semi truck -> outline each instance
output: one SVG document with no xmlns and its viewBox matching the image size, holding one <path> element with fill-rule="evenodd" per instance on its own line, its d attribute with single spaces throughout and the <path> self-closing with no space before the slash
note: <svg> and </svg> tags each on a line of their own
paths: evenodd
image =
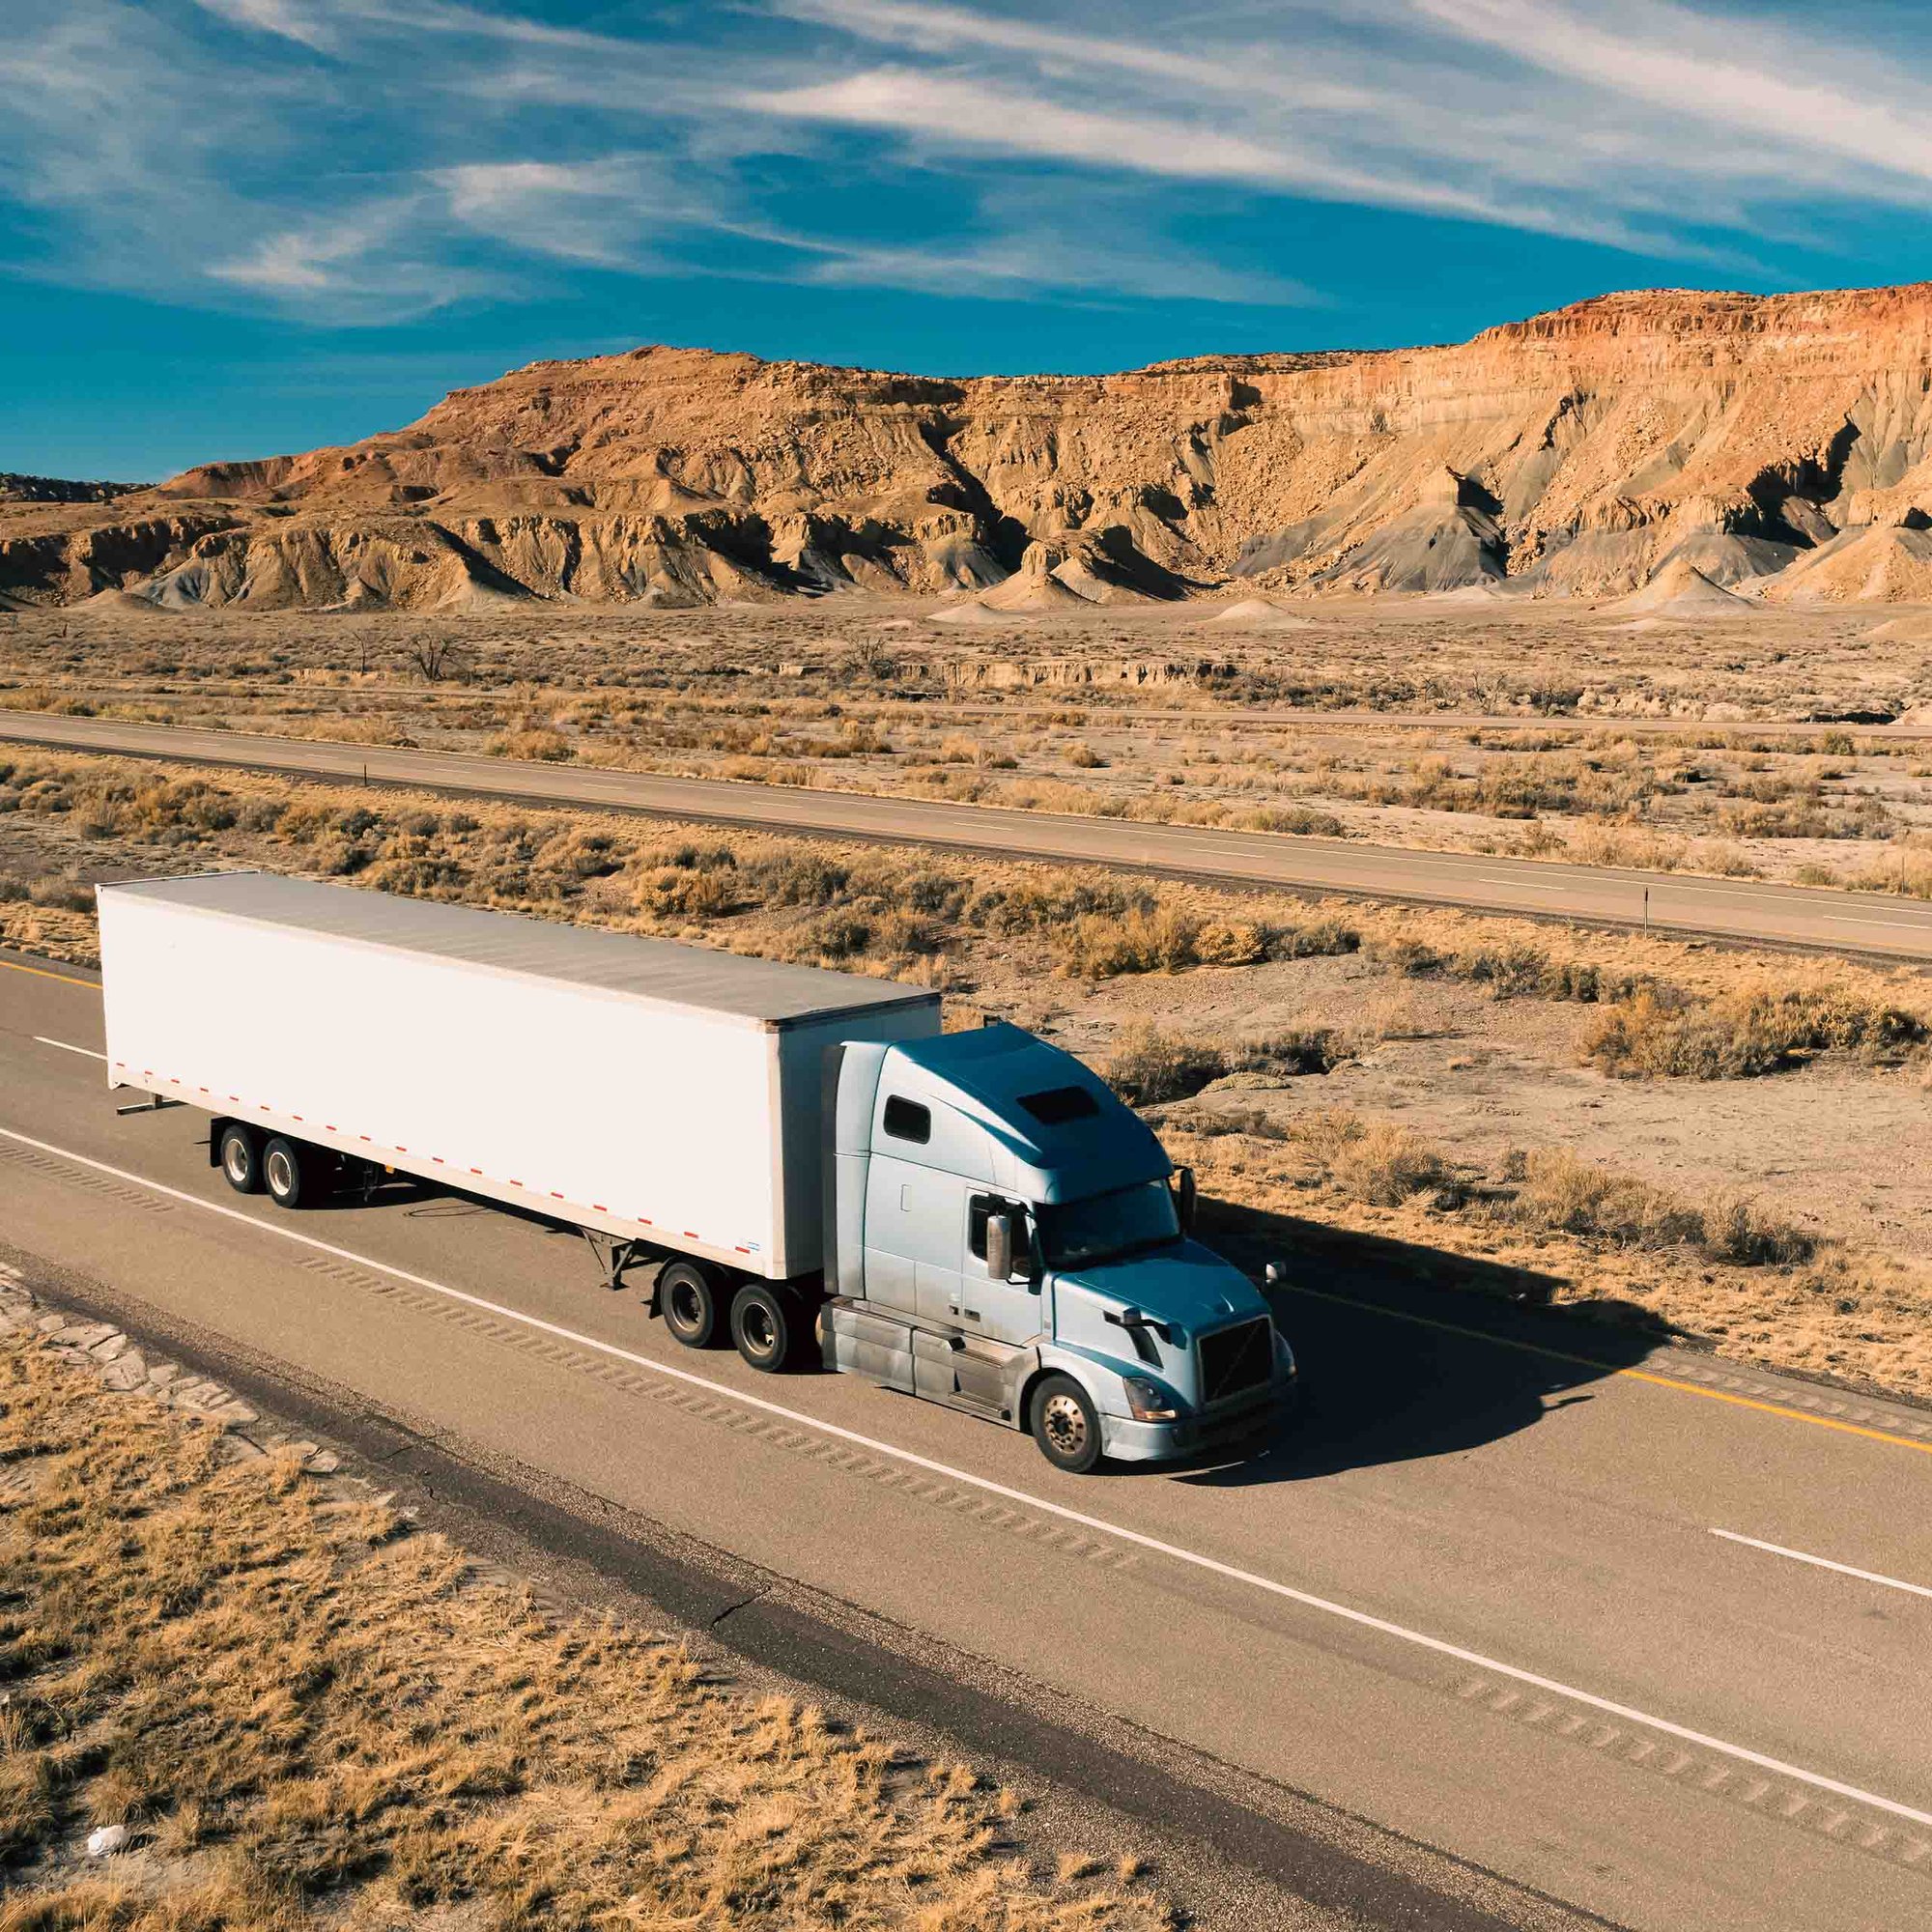
<svg viewBox="0 0 1932 1932">
<path fill-rule="evenodd" d="M 752 1369 L 773 1373 L 806 1359 L 1027 1432 L 1061 1469 L 1183 1456 L 1264 1429 L 1293 1391 L 1296 1365 L 1250 1278 L 1193 1237 L 1195 1187 L 1141 1119 L 1076 1058 L 1010 1023 L 945 1033 L 936 992 L 842 973 L 256 870 L 109 884 L 98 888 L 109 1088 L 146 1095 L 124 1113 L 185 1104 L 210 1115 L 209 1158 L 234 1188 L 294 1209 L 398 1176 L 453 1188 L 582 1234 L 613 1290 L 648 1268 L 650 1312 L 688 1349 L 734 1346 Z"/>
</svg>

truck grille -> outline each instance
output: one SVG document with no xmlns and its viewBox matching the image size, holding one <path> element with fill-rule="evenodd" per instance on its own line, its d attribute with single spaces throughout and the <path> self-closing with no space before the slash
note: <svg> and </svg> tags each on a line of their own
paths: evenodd
<svg viewBox="0 0 1932 1932">
<path fill-rule="evenodd" d="M 1205 1406 L 1266 1383 L 1272 1376 L 1273 1356 L 1269 1319 L 1264 1317 L 1201 1336 L 1198 1343 L 1202 1378 L 1202 1400 Z"/>
</svg>

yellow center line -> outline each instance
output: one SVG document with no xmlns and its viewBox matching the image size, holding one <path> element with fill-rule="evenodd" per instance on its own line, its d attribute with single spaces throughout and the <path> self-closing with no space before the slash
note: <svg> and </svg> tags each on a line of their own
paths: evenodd
<svg viewBox="0 0 1932 1932">
<path fill-rule="evenodd" d="M 0 960 L 0 967 L 52 980 L 59 982 L 99 992 L 100 988 L 98 982 L 88 980 L 10 960 Z"/>
<path fill-rule="evenodd" d="M 1369 1311 L 1409 1323 L 1565 1363 L 1594 1369 L 1607 1378 L 1624 1378 L 1831 1430 L 1932 1455 L 1932 1442 L 1815 1413 L 1776 1403 L 1729 1392 L 1646 1370 L 1624 1367 L 1583 1354 L 1494 1333 L 1455 1322 L 1318 1290 L 1284 1284 L 1288 1292 L 1349 1308 Z"/>
<path fill-rule="evenodd" d="M 1678 1379 L 1636 1369 L 1615 1369 L 1613 1374 L 1814 1426 L 1932 1455 L 1932 1441 L 1922 1440 L 1865 1426 Z"/>
</svg>

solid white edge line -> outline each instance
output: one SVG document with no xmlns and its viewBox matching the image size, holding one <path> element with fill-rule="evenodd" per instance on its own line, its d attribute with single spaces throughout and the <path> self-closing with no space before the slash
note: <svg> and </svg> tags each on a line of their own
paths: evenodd
<svg viewBox="0 0 1932 1932">
<path fill-rule="evenodd" d="M 1718 1527 L 1712 1526 L 1709 1533 L 1724 1540 L 1872 1583 L 1922 1597 L 1932 1599 L 1932 1587 L 1912 1583 Z"/>
<path fill-rule="evenodd" d="M 1665 1719 L 1170 1543 L 943 1463 L 441 1283 L 19 1132 L 0 1125 L 0 1137 L 356 1265 L 373 1268 L 403 1282 L 642 1369 L 978 1490 L 1475 1668 L 1501 1676 L 1838 1797 L 1932 1829 L 1932 1813 Z"/>
<path fill-rule="evenodd" d="M 32 1036 L 35 1042 L 46 1045 L 74 1054 L 83 1056 L 105 1064 L 107 1058 L 104 1054 L 67 1042 L 41 1036 Z"/>
</svg>

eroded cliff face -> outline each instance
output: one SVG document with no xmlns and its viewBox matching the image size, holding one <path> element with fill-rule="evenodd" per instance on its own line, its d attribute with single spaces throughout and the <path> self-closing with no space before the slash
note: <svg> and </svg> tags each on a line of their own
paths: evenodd
<svg viewBox="0 0 1932 1932">
<path fill-rule="evenodd" d="M 449 396 L 412 426 L 344 448 L 195 469 L 154 489 L 89 503 L 0 505 L 0 593 L 47 603 L 130 593 L 160 605 L 446 607 L 517 596 L 684 604 L 859 587 L 981 595 L 995 611 L 1179 596 L 1236 578 L 1317 592 L 1445 591 L 1485 584 L 1589 598 L 1629 594 L 1672 561 L 1718 584 L 1778 598 L 1918 597 L 1931 592 L 1932 284 L 1907 288 L 1780 297 L 1659 292 L 1613 296 L 1487 331 L 1463 345 L 1400 352 L 1183 361 L 1113 376 L 939 380 L 664 348 L 530 367 Z"/>
</svg>

